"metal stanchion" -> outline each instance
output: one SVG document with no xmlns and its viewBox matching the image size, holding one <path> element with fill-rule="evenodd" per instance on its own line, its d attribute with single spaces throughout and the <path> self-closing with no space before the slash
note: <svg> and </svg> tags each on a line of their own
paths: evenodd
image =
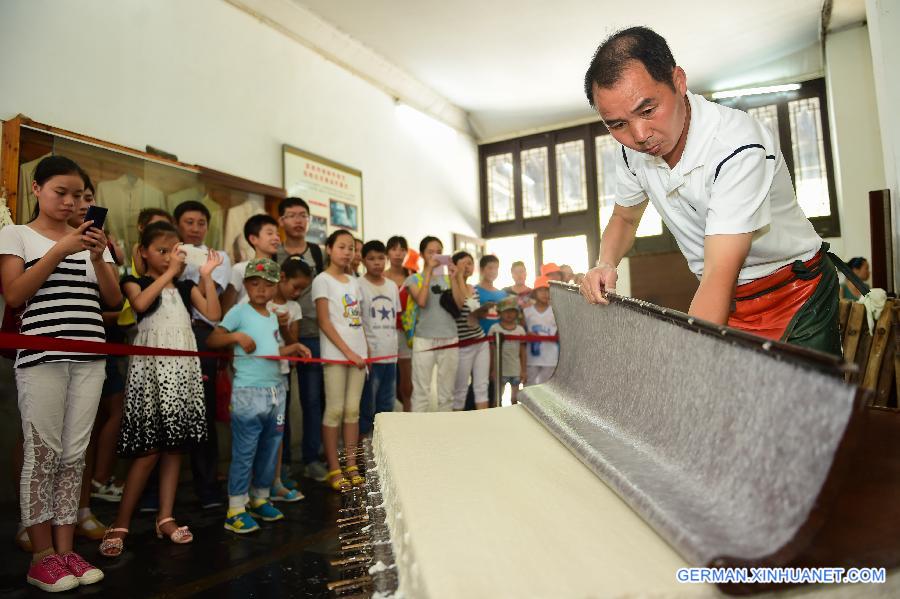
<svg viewBox="0 0 900 599">
<path fill-rule="evenodd" d="M 494 332 L 494 358 L 495 370 L 494 393 L 494 399 L 495 407 L 501 407 L 503 387 L 502 384 L 502 345 L 504 335 L 498 331 Z"/>
</svg>

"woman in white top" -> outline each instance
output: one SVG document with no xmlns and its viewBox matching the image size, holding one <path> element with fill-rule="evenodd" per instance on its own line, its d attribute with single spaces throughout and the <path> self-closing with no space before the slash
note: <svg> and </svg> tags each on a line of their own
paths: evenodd
<svg viewBox="0 0 900 599">
<path fill-rule="evenodd" d="M 27 528 L 34 554 L 27 581 L 45 590 L 60 591 L 101 580 L 104 574 L 73 551 L 73 540 L 85 453 L 99 402 L 105 367 L 103 356 L 61 351 L 21 350 L 16 357 L 15 372 L 24 440 L 24 463 L 21 475 L 20 494 L 22 521 Z M 32 189 L 38 201 L 36 217 L 27 225 L 9 225 L 0 230 L 0 271 L 6 304 L 13 309 L 25 305 L 21 326 L 21 334 L 95 342 L 105 340 L 100 301 L 109 306 L 120 305 L 122 297 L 103 231 L 86 223 L 75 229 L 67 223 L 79 202 L 85 186 L 77 163 L 60 156 L 49 156 L 40 162 L 35 171 Z"/>
</svg>

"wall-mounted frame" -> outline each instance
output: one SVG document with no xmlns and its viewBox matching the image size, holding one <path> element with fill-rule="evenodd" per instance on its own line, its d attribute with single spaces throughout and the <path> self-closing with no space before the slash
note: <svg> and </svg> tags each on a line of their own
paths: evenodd
<svg viewBox="0 0 900 599">
<path fill-rule="evenodd" d="M 289 197 L 300 197 L 310 205 L 310 240 L 319 243 L 324 243 L 325 237 L 336 229 L 348 229 L 356 237 L 364 239 L 363 216 L 362 173 L 358 170 L 286 144 L 283 147 L 283 185 Z"/>
<path fill-rule="evenodd" d="M 453 233 L 453 252 L 465 251 L 471 254 L 474 258 L 476 265 L 481 257 L 485 255 L 486 251 L 486 245 L 485 240 L 481 238 L 477 238 L 461 234 Z"/>
</svg>

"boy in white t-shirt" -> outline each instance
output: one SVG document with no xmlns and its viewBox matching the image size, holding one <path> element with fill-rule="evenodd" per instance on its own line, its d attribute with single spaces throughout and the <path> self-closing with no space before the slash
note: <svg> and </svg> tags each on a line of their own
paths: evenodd
<svg viewBox="0 0 900 599">
<path fill-rule="evenodd" d="M 243 228 L 244 236 L 255 252 L 253 259 L 269 259 L 274 261 L 281 245 L 281 241 L 278 230 L 278 222 L 271 216 L 267 214 L 256 214 L 247 219 Z M 232 269 L 231 283 L 222 300 L 224 311 L 234 305 L 246 300 L 247 293 L 243 284 L 244 272 L 249 261 L 235 263 Z"/>
<path fill-rule="evenodd" d="M 362 295 L 362 318 L 370 355 L 374 358 L 381 356 L 390 356 L 371 365 L 369 376 L 364 387 L 360 410 L 360 435 L 367 435 L 373 430 L 375 414 L 393 410 L 396 395 L 395 391 L 397 372 L 397 338 L 396 317 L 400 307 L 399 292 L 395 283 L 383 276 L 386 264 L 386 247 L 380 240 L 366 242 L 362 248 L 362 258 L 367 272 L 358 280 Z"/>
<path fill-rule="evenodd" d="M 543 275 L 535 280 L 533 293 L 535 304 L 524 309 L 524 314 L 527 333 L 531 335 L 553 336 L 557 334 L 557 328 L 554 315 L 550 305 L 549 280 Z M 558 342 L 552 341 L 534 342 L 528 344 L 527 359 L 527 376 L 529 385 L 544 383 L 551 377 L 557 365 L 559 350 Z"/>
</svg>

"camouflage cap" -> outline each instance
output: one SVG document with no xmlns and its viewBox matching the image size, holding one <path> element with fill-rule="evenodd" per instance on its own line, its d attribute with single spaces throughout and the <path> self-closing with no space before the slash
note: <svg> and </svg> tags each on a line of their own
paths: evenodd
<svg viewBox="0 0 900 599">
<path fill-rule="evenodd" d="M 518 311 L 519 307 L 517 297 L 513 295 L 508 295 L 501 300 L 498 304 L 497 308 L 498 312 L 503 312 L 509 310 L 514 310 Z"/>
<path fill-rule="evenodd" d="M 270 259 L 265 258 L 249 260 L 244 273 L 244 279 L 256 278 L 260 278 L 273 283 L 279 283 L 281 275 L 281 270 L 277 263 Z"/>
</svg>

